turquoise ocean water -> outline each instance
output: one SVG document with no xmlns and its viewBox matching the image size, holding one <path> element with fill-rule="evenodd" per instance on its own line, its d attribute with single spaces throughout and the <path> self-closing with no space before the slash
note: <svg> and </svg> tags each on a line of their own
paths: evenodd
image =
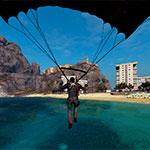
<svg viewBox="0 0 150 150">
<path fill-rule="evenodd" d="M 78 122 L 73 124 L 73 129 L 68 129 L 66 101 L 64 99 L 44 98 L 21 98 L 0 98 L 0 149 L 6 150 L 7 149 L 51 149 L 65 150 L 74 149 L 150 149 L 150 105 L 120 102 L 115 102 L 88 100 L 80 100 L 81 104 L 79 107 L 78 116 Z"/>
</svg>

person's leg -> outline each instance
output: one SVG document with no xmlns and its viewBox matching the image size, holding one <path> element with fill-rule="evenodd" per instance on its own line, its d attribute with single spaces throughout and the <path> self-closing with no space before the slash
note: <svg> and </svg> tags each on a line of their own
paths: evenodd
<svg viewBox="0 0 150 150">
<path fill-rule="evenodd" d="M 74 105 L 74 122 L 77 122 L 77 106 Z"/>
<path fill-rule="evenodd" d="M 77 108 L 80 103 L 78 99 L 77 99 L 75 100 L 74 101 L 74 122 L 77 122 L 77 109 L 79 108 Z"/>
<path fill-rule="evenodd" d="M 72 126 L 72 115 L 71 110 L 68 109 L 68 119 L 69 127 L 67 128 L 71 128 Z"/>
<path fill-rule="evenodd" d="M 69 126 L 68 127 L 69 129 L 72 128 L 72 110 L 71 112 L 72 107 L 72 103 L 70 102 L 68 102 L 68 120 Z"/>
</svg>

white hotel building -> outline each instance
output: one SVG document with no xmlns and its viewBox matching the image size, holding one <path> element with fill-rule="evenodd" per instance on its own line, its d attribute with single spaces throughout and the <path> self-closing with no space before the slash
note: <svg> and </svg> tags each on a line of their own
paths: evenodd
<svg viewBox="0 0 150 150">
<path fill-rule="evenodd" d="M 133 85 L 135 90 L 136 88 L 137 90 L 137 62 L 130 62 L 132 63 L 117 64 L 116 67 L 116 84 L 125 83 L 129 85 L 129 83 Z"/>
</svg>

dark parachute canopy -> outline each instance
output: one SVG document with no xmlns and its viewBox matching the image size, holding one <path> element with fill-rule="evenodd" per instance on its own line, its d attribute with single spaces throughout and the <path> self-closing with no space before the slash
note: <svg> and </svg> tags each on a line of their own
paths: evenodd
<svg viewBox="0 0 150 150">
<path fill-rule="evenodd" d="M 38 7 L 43 6 L 59 6 L 63 8 L 69 8 L 81 11 L 82 12 L 87 12 L 91 14 L 95 15 L 100 18 L 106 23 L 106 22 L 110 23 L 113 28 L 109 31 L 107 35 L 104 36 L 102 31 L 102 37 L 93 59 L 92 63 L 98 63 L 118 45 L 122 42 L 125 38 L 116 43 L 118 34 L 117 32 L 112 46 L 102 57 L 98 58 L 102 50 L 109 39 L 115 30 L 114 26 L 115 27 L 117 28 L 118 32 L 121 32 L 125 34 L 127 39 L 136 29 L 136 28 L 144 22 L 147 21 L 150 14 L 150 2 L 143 0 L 138 1 L 132 0 L 87 0 L 89 1 L 83 0 L 19 0 L 21 1 L 17 0 L 16 1 L 12 0 L 1 0 L 0 3 L 0 15 L 9 25 L 8 20 L 8 18 L 12 16 L 16 17 L 19 23 L 22 27 L 23 31 L 18 30 L 17 28 L 11 25 L 13 27 L 17 30 L 25 35 L 29 39 L 46 55 L 56 64 L 62 73 L 66 78 L 68 80 L 62 69 L 60 68 L 58 63 L 46 39 L 38 22 L 38 16 L 37 11 L 35 14 L 32 9 L 37 10 Z M 36 39 L 18 18 L 18 14 L 21 10 L 22 11 L 26 14 L 30 8 L 30 10 L 32 15 L 36 22 L 32 22 L 32 19 L 27 16 L 27 19 L 30 20 L 33 25 L 38 31 L 43 39 L 48 49 L 48 51 L 46 51 Z M 74 71 L 80 71 L 84 73 L 78 80 L 82 78 L 90 71 L 91 67 L 88 70 L 84 71 L 74 69 Z M 28 31 L 29 35 L 25 33 L 27 33 Z"/>
<path fill-rule="evenodd" d="M 150 14 L 150 2 L 147 0 L 87 0 L 37 0 L 1 0 L 0 3 L 0 16 L 7 22 L 9 17 L 13 16 L 17 16 L 17 14 L 21 11 L 25 12 L 25 13 L 31 8 L 36 9 L 41 6 L 46 6 L 48 5 L 53 6 L 57 6 L 74 9 L 83 12 L 87 12 L 96 16 L 103 19 L 104 21 L 110 23 L 112 27 L 113 26 L 117 28 L 119 32 L 123 32 L 126 36 L 126 38 L 130 36 L 135 30 Z"/>
</svg>

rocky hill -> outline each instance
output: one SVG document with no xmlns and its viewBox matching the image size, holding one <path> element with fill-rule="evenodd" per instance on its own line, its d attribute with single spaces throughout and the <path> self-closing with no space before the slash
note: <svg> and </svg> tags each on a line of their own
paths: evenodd
<svg viewBox="0 0 150 150">
<path fill-rule="evenodd" d="M 110 90 L 111 88 L 111 87 L 108 80 L 106 78 L 101 72 L 98 66 L 98 65 L 90 63 L 88 63 L 84 61 L 82 61 L 75 65 L 74 65 L 73 69 L 74 68 L 86 71 L 90 68 L 90 71 L 81 79 L 86 80 L 87 80 L 88 84 L 88 91 L 91 92 L 96 92 L 97 87 L 101 84 L 103 84 L 106 88 Z M 53 73 L 49 75 L 46 77 L 49 81 L 50 85 L 49 85 L 51 89 L 57 89 L 59 87 L 60 79 L 62 75 L 60 72 L 56 72 L 58 73 Z M 80 77 L 84 74 L 81 72 L 70 70 L 64 70 L 65 74 L 68 76 L 77 76 L 78 79 Z"/>
<path fill-rule="evenodd" d="M 18 45 L 17 44 L 8 42 L 4 37 L 0 36 L 0 71 L 1 73 L 5 72 L 10 73 L 16 73 L 32 75 L 30 74 L 39 75 L 40 75 L 40 68 L 37 64 L 33 62 L 31 67 L 30 64 L 29 65 L 28 61 L 23 55 Z"/>
<path fill-rule="evenodd" d="M 33 62 L 31 66 L 28 61 L 22 53 L 21 50 L 17 44 L 8 42 L 4 37 L 0 36 L 0 96 L 5 96 L 9 94 L 16 94 L 16 95 L 28 93 L 33 92 L 52 91 L 56 91 L 58 90 L 61 77 L 62 74 L 59 72 L 51 74 L 47 76 L 43 75 L 44 76 L 40 75 L 40 66 L 34 62 Z M 99 68 L 96 64 L 92 64 L 84 61 L 79 63 L 75 65 L 74 64 L 74 68 L 87 71 L 90 67 L 91 68 L 87 75 L 82 79 L 84 79 L 88 81 L 88 88 L 89 92 L 95 92 L 97 87 L 101 84 L 105 85 L 106 89 L 111 89 L 109 82 L 106 78 L 101 72 Z M 78 77 L 79 78 L 83 73 L 70 70 L 64 70 L 65 74 L 71 76 L 69 75 L 74 75 Z"/>
<path fill-rule="evenodd" d="M 41 91 L 45 89 L 47 85 L 47 83 L 42 81 L 44 80 L 40 74 L 40 66 L 34 62 L 33 62 L 31 66 L 28 61 L 23 55 L 18 45 L 14 43 L 8 42 L 4 37 L 0 36 L 0 85 L 1 91 L 5 91 L 5 95 L 8 94 L 13 94 L 18 92 L 16 91 L 21 91 L 25 90 L 30 91 Z M 0 95 L 4 95 L 2 94 L 0 94 Z"/>
</svg>

